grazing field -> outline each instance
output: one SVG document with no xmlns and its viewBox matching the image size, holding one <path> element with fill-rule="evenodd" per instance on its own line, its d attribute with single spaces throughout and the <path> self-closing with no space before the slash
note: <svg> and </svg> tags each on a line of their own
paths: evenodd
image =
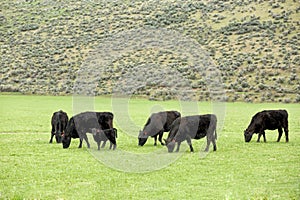
<svg viewBox="0 0 300 200">
<path fill-rule="evenodd" d="M 58 97 L 48 96 L 35 96 L 7 95 L 1 94 L 0 100 L 0 199 L 151 199 L 300 199 L 300 104 L 289 104 L 267 103 L 258 104 L 244 103 L 230 103 L 214 105 L 208 102 L 201 102 L 197 104 L 190 102 L 167 101 L 159 102 L 137 98 L 125 99 L 113 99 L 109 97 L 95 97 L 95 111 L 113 111 L 115 115 L 115 125 L 118 130 L 117 151 L 108 151 L 108 145 L 98 153 L 95 149 L 95 141 L 89 140 L 94 145 L 89 151 L 84 142 L 83 149 L 78 149 L 78 139 L 72 141 L 69 149 L 63 149 L 61 144 L 49 144 L 50 134 L 50 118 L 53 112 L 63 108 L 71 118 L 74 109 L 71 96 Z M 152 137 L 148 140 L 144 147 L 137 147 L 137 137 L 139 129 L 143 126 L 150 112 L 162 110 L 175 109 L 185 115 L 200 113 L 209 113 L 213 110 L 218 110 L 219 123 L 218 132 L 217 151 L 212 153 L 212 146 L 208 155 L 201 153 L 206 140 L 192 141 L 196 153 L 190 153 L 185 141 L 182 146 L 180 153 L 167 154 L 167 148 L 159 145 L 154 148 Z M 289 113 L 290 142 L 286 144 L 284 134 L 280 143 L 275 142 L 277 138 L 277 131 L 266 131 L 267 143 L 256 143 L 257 135 L 255 135 L 250 143 L 245 143 L 243 133 L 255 113 L 264 109 L 280 109 L 286 109 Z M 124 170 L 122 167 L 131 159 L 119 157 L 128 152 L 139 157 L 148 156 L 155 169 L 151 170 L 143 170 L 136 166 L 126 165 L 137 168 Z M 106 161 L 100 160 L 109 156 L 113 159 L 118 158 L 120 163 L 114 163 L 114 167 L 109 167 Z M 166 159 L 173 160 L 169 165 L 165 163 Z M 226 112 L 222 120 L 222 111 L 226 107 Z"/>
</svg>

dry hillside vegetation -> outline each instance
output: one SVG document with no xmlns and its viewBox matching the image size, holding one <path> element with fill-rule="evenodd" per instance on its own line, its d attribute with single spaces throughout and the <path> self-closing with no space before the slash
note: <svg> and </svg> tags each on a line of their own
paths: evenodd
<svg viewBox="0 0 300 200">
<path fill-rule="evenodd" d="M 159 1 L 154 0 L 146 1 L 66 1 L 18 0 L 14 1 L 4 0 L 0 6 L 0 46 L 1 55 L 0 92 L 18 92 L 26 94 L 43 94 L 58 95 L 73 94 L 73 89 L 79 72 L 85 71 L 85 65 L 89 60 L 90 52 L 95 52 L 109 37 L 121 41 L 118 36 L 127 31 L 140 29 L 169 30 L 175 31 L 183 36 L 197 42 L 202 48 L 198 51 L 215 64 L 206 68 L 216 67 L 213 75 L 217 79 L 219 90 L 222 86 L 221 95 L 217 95 L 218 99 L 223 101 L 274 102 L 300 102 L 300 58 L 299 54 L 300 28 L 300 5 L 298 0 L 276 0 L 264 1 L 260 0 L 236 1 L 231 0 L 223 1 L 194 1 L 190 0 L 180 1 L 173 0 Z M 94 81 L 94 88 L 86 93 L 98 95 L 110 94 L 114 91 L 122 91 L 126 93 L 144 96 L 154 100 L 164 100 L 176 98 L 180 95 L 185 99 L 204 100 L 210 100 L 216 98 L 211 88 L 212 77 L 207 78 L 207 69 L 200 70 L 192 65 L 185 55 L 170 49 L 145 48 L 123 53 L 100 70 L 101 74 L 88 70 L 86 83 Z M 80 85 L 74 88 L 86 89 L 85 82 L 83 80 Z M 205 66 L 207 60 L 200 60 Z M 97 61 L 94 66 L 97 70 Z"/>
</svg>

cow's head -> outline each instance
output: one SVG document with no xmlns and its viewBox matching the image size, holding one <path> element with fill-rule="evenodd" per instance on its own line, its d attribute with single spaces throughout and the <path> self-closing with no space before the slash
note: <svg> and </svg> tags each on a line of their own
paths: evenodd
<svg viewBox="0 0 300 200">
<path fill-rule="evenodd" d="M 250 142 L 252 138 L 253 133 L 252 133 L 247 130 L 245 130 L 244 133 L 245 142 Z"/>
<path fill-rule="evenodd" d="M 168 152 L 171 153 L 173 152 L 175 147 L 175 143 L 176 143 L 174 139 L 172 140 L 171 140 L 168 138 L 163 140 L 165 141 L 165 142 L 168 149 Z"/>
<path fill-rule="evenodd" d="M 169 140 L 169 137 L 168 139 L 164 139 L 165 142 L 168 149 L 168 152 L 171 153 L 172 153 L 175 147 L 175 140 L 173 139 L 174 140 Z"/>
<path fill-rule="evenodd" d="M 75 130 L 73 125 L 73 121 L 71 120 L 70 119 L 70 123 L 68 123 L 65 131 L 63 135 L 62 136 L 62 140 L 63 148 L 68 148 L 70 145 L 71 141 L 71 137 L 72 131 L 74 131 Z"/>
<path fill-rule="evenodd" d="M 63 148 L 68 148 L 70 146 L 71 140 L 71 136 L 70 135 L 66 136 L 68 135 L 63 135 L 62 140 Z"/>
<path fill-rule="evenodd" d="M 138 144 L 139 146 L 143 146 L 146 142 L 148 138 L 147 132 L 140 130 L 138 138 Z"/>
</svg>

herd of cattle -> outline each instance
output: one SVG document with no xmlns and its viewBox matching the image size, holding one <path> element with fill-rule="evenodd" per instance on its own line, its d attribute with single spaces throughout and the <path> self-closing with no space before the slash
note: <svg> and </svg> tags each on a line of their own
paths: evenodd
<svg viewBox="0 0 300 200">
<path fill-rule="evenodd" d="M 217 135 L 216 131 L 217 123 L 217 117 L 213 114 L 186 116 L 182 118 L 180 113 L 176 111 L 165 111 L 151 114 L 143 128 L 138 135 L 138 145 L 143 146 L 146 142 L 149 136 L 154 138 L 154 145 L 157 145 L 157 135 L 161 145 L 166 145 L 168 149 L 168 152 L 173 152 L 176 142 L 177 144 L 176 152 L 178 152 L 182 141 L 186 140 L 190 148 L 192 153 L 194 150 L 192 146 L 191 139 L 200 139 L 206 137 L 207 143 L 205 151 L 209 151 L 210 142 L 213 144 L 213 149 L 215 152 L 217 148 L 216 145 Z M 52 128 L 51 133 L 50 143 L 52 143 L 54 135 L 57 143 L 63 143 L 63 148 L 68 148 L 71 142 L 71 138 L 79 138 L 80 140 L 79 148 L 82 148 L 82 141 L 85 140 L 88 148 L 90 148 L 90 144 L 88 140 L 87 133 L 91 133 L 99 149 L 104 148 L 108 139 L 110 143 L 110 148 L 116 149 L 117 129 L 113 127 L 113 121 L 114 115 L 110 112 L 84 112 L 74 116 L 69 119 L 67 113 L 61 110 L 53 113 L 51 121 Z M 277 142 L 279 142 L 283 132 L 282 127 L 284 130 L 287 143 L 289 141 L 288 132 L 288 114 L 286 110 L 265 110 L 255 114 L 252 119 L 248 127 L 244 132 L 244 137 L 246 142 L 250 142 L 254 133 L 258 133 L 257 143 L 262 135 L 266 143 L 265 130 L 273 130 L 278 129 L 278 137 Z M 162 140 L 163 134 L 165 132 L 169 132 L 167 139 Z"/>
</svg>

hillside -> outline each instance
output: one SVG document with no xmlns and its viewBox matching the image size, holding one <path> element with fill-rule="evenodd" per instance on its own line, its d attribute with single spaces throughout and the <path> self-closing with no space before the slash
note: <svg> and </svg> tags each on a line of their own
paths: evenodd
<svg viewBox="0 0 300 200">
<path fill-rule="evenodd" d="M 187 0 L 183 1 L 175 0 L 158 1 L 154 0 L 144 1 L 97 1 L 87 0 L 81 1 L 43 0 L 2 0 L 0 7 L 0 41 L 1 49 L 0 92 L 18 92 L 26 94 L 39 94 L 66 95 L 84 91 L 85 93 L 98 95 L 109 94 L 115 91 L 144 96 L 154 100 L 163 100 L 175 98 L 179 95 L 187 99 L 204 100 L 215 99 L 214 88 L 220 95 L 216 98 L 224 101 L 271 102 L 300 102 L 300 57 L 299 53 L 300 27 L 300 5 L 298 0 L 276 0 L 265 1 L 259 0 L 197 1 Z M 196 59 L 191 61 L 189 55 L 194 54 Z"/>
</svg>

